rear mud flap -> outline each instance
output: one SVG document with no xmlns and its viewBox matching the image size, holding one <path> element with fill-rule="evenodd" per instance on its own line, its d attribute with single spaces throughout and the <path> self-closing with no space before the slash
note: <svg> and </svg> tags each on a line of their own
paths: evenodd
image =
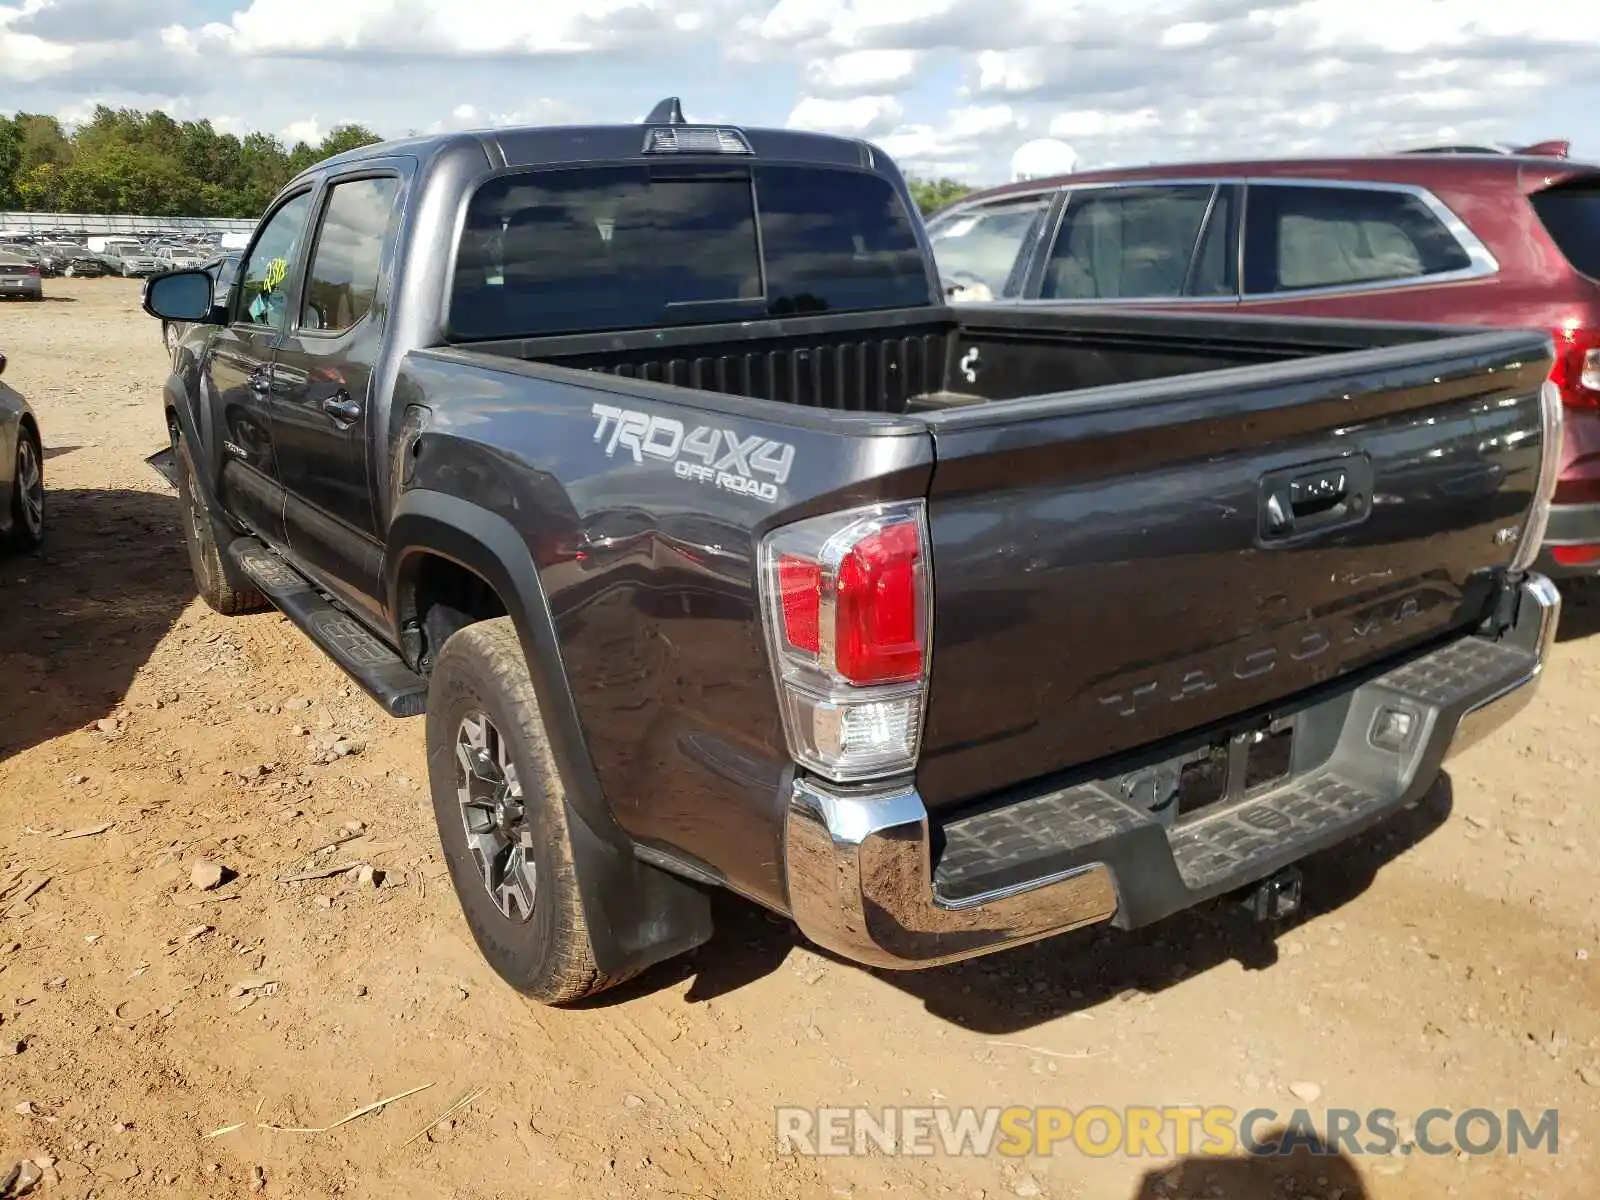
<svg viewBox="0 0 1600 1200">
<path fill-rule="evenodd" d="M 178 485 L 177 466 L 174 451 L 169 446 L 148 457 L 145 461 L 164 479 L 169 486 L 176 490 Z"/>
</svg>

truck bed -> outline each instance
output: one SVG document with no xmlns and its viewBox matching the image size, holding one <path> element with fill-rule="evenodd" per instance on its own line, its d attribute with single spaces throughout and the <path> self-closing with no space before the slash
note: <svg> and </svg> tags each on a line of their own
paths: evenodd
<svg viewBox="0 0 1600 1200">
<path fill-rule="evenodd" d="M 1285 319 L 1198 317 L 1082 309 L 967 305 L 951 308 L 851 314 L 607 334 L 591 334 L 472 344 L 469 350 L 692 389 L 835 411 L 886 414 L 929 412 L 1027 396 L 1053 394 L 1437 339 L 1448 332 L 1425 326 Z"/>
<path fill-rule="evenodd" d="M 935 585 L 932 681 L 917 786 L 933 811 L 1069 771 L 1094 772 L 1132 751 L 1177 752 L 1184 738 L 1209 746 L 1218 727 L 1266 729 L 1318 687 L 1396 664 L 1430 644 L 1468 632 L 1490 616 L 1540 472 L 1540 387 L 1548 368 L 1548 344 L 1539 333 L 992 305 L 525 341 L 445 353 L 465 365 L 485 350 L 514 357 L 549 385 L 571 378 L 551 365 L 630 378 L 635 402 L 739 413 L 741 429 L 797 444 L 799 457 L 840 452 L 828 435 L 931 434 L 933 469 L 927 495 Z M 724 394 L 703 402 L 659 383 Z M 634 487 L 626 471 L 608 480 L 607 489 Z M 802 407 L 751 404 L 741 415 L 738 396 Z M 1269 502 L 1285 510 L 1273 526 Z"/>
</svg>

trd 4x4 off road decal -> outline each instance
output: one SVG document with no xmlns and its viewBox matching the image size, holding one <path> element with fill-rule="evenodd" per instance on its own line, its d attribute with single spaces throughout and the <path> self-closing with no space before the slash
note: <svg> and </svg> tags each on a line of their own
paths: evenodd
<svg viewBox="0 0 1600 1200">
<path fill-rule="evenodd" d="M 795 458 L 795 446 L 758 436 L 743 438 L 730 429 L 714 426 L 687 427 L 680 420 L 596 403 L 590 409 L 597 422 L 593 440 L 603 443 L 606 456 L 614 456 L 619 448 L 629 452 L 638 464 L 647 457 L 672 464 L 676 476 L 773 503 L 778 499 L 778 487 L 788 479 Z"/>
</svg>

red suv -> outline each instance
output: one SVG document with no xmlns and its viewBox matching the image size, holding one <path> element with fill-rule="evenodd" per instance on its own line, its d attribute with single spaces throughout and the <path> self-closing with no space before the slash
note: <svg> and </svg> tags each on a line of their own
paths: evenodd
<svg viewBox="0 0 1600 1200">
<path fill-rule="evenodd" d="M 1349 159 L 1220 162 L 1093 172 L 1014 184 L 974 194 L 928 220 L 928 235 L 952 299 L 1195 309 L 1346 318 L 1542 327 L 1557 338 L 1559 360 L 1552 376 L 1564 399 L 1567 417 L 1561 476 L 1542 551 L 1543 568 L 1557 577 L 1600 574 L 1600 167 L 1532 154 L 1435 152 Z"/>
</svg>

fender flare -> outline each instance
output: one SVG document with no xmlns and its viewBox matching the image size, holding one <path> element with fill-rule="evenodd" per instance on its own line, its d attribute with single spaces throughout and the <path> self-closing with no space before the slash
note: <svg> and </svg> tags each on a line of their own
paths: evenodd
<svg viewBox="0 0 1600 1200">
<path fill-rule="evenodd" d="M 478 575 L 495 590 L 516 628 L 562 780 L 585 914 L 600 969 L 610 973 L 637 970 L 703 943 L 712 932 L 708 896 L 688 882 L 640 861 L 605 797 L 584 734 L 561 654 L 553 618 L 527 545 L 507 519 L 464 499 L 428 489 L 404 492 L 395 507 L 387 540 L 385 597 L 398 624 L 411 616 L 402 609 L 409 562 L 426 555 L 441 557 Z"/>
<path fill-rule="evenodd" d="M 163 390 L 163 407 L 175 419 L 195 461 L 197 481 L 200 487 L 202 502 L 213 521 L 223 521 L 224 513 L 219 501 L 213 476 L 211 448 L 199 426 L 195 403 L 181 376 L 173 372 L 166 381 Z"/>
</svg>

